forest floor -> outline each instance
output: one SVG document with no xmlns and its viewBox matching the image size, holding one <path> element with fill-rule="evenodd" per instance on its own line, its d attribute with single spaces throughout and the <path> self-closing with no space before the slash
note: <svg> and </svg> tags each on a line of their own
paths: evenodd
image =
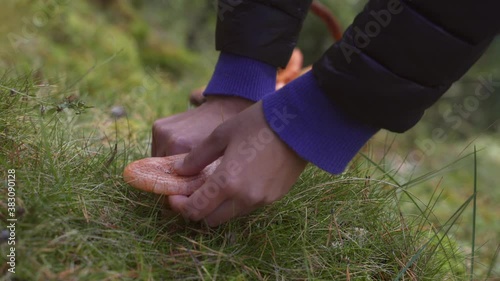
<svg viewBox="0 0 500 281">
<path fill-rule="evenodd" d="M 215 229 L 183 220 L 162 207 L 162 198 L 135 190 L 123 182 L 121 175 L 125 164 L 149 155 L 151 125 L 155 119 L 189 109 L 187 96 L 191 89 L 201 86 L 208 78 L 216 56 L 195 53 L 163 40 L 124 5 L 121 14 L 97 12 L 94 6 L 82 1 L 50 7 L 45 4 L 32 5 L 25 0 L 5 3 L 0 13 L 0 51 L 0 97 L 0 172 L 3 186 L 0 192 L 1 246 L 1 280 L 361 280 L 467 280 L 473 267 L 475 280 L 500 280 L 500 264 L 498 257 L 500 238 L 498 173 L 500 148 L 495 134 L 440 144 L 417 167 L 403 163 L 412 150 L 406 142 L 384 132 L 374 138 L 363 155 L 359 155 L 344 174 L 333 176 L 310 165 L 285 199 Z M 15 233 L 7 229 L 10 222 L 9 198 L 15 198 Z M 15 252 L 15 265 L 7 262 L 11 252 Z M 9 245 L 9 236 L 13 233 L 15 245 Z M 45 20 L 34 17 L 44 12 Z M 149 63 L 161 59 L 159 66 Z M 476 244 L 471 243 L 474 229 Z"/>
</svg>

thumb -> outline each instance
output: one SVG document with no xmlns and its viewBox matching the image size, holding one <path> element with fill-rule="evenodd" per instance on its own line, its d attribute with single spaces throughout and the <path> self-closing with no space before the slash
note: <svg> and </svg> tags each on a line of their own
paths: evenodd
<svg viewBox="0 0 500 281">
<path fill-rule="evenodd" d="M 201 143 L 197 146 L 193 148 L 189 154 L 187 154 L 185 158 L 174 163 L 174 171 L 180 175 L 188 176 L 195 175 L 202 171 L 205 167 L 223 155 L 227 145 L 229 137 L 227 131 L 223 130 L 218 127 Z"/>
</svg>

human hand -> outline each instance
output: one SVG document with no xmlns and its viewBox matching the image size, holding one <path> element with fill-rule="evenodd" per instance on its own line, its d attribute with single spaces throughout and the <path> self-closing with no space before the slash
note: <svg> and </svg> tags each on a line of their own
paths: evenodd
<svg viewBox="0 0 500 281">
<path fill-rule="evenodd" d="M 170 207 L 175 211 L 182 214 L 185 218 L 195 221 L 205 220 L 209 226 L 216 226 L 236 216 L 247 214 L 261 206 L 271 203 L 282 198 L 290 189 L 306 166 L 307 162 L 301 158 L 276 136 L 274 132 L 270 129 L 263 115 L 262 103 L 258 102 L 218 127 L 199 145 L 194 148 L 186 157 L 183 162 L 176 163 L 174 168 L 178 174 L 185 175 L 197 174 L 206 166 L 223 155 L 221 163 L 216 170 L 198 190 L 188 197 L 179 195 L 169 196 Z"/>
<path fill-rule="evenodd" d="M 253 104 L 253 102 L 239 97 L 221 96 L 208 96 L 206 102 L 199 107 L 192 110 L 165 118 L 159 119 L 155 121 L 152 129 L 152 150 L 151 155 L 154 157 L 159 157 L 185 153 L 189 152 L 193 147 L 199 144 L 218 126 L 246 108 Z"/>
</svg>

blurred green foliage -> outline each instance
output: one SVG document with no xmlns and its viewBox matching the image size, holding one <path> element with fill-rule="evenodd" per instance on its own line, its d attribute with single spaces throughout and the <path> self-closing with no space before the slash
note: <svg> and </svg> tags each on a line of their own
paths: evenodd
<svg viewBox="0 0 500 281">
<path fill-rule="evenodd" d="M 35 89 L 16 89 L 52 99 L 48 106 L 68 105 L 68 97 L 76 97 L 94 108 L 87 109 L 92 113 L 78 117 L 77 128 L 96 132 L 97 137 L 107 143 L 116 133 L 138 142 L 145 148 L 151 124 L 157 118 L 188 109 L 187 96 L 191 89 L 201 86 L 209 79 L 218 55 L 214 48 L 214 36 L 216 16 L 214 0 L 183 1 L 173 0 L 90 0 L 80 1 L 58 0 L 7 0 L 2 2 L 0 15 L 0 70 L 10 69 L 12 75 L 31 73 Z M 499 208 L 496 203 L 500 198 L 498 186 L 500 118 L 500 85 L 493 84 L 492 94 L 465 118 L 454 110 L 451 114 L 460 118 L 460 127 L 446 121 L 446 112 L 467 101 L 468 96 L 473 96 L 480 79 L 492 77 L 493 81 L 500 82 L 500 40 L 496 39 L 487 52 L 469 72 L 449 90 L 437 104 L 427 111 L 425 117 L 415 128 L 398 137 L 391 149 L 403 158 L 414 150 L 425 152 L 425 158 L 418 168 L 399 169 L 401 177 L 410 177 L 419 171 L 434 170 L 456 159 L 471 142 L 475 140 L 483 152 L 479 152 L 480 204 L 478 225 L 481 227 L 479 241 L 489 246 L 480 249 L 480 253 L 490 258 L 500 238 Z M 447 203 L 435 212 L 444 218 L 469 195 L 471 184 L 470 161 L 464 164 L 451 171 L 443 179 L 427 183 L 414 191 L 416 195 L 427 196 L 439 184 L 446 186 L 442 194 Z M 323 23 L 313 15 L 308 15 L 298 44 L 305 56 L 305 64 L 312 64 L 333 43 Z M 333 12 L 345 29 L 364 5 L 364 1 L 352 0 L 322 0 Z M 443 129 L 448 139 L 441 143 L 433 142 L 433 151 L 424 151 L 430 147 L 421 145 L 432 139 L 432 132 L 437 128 Z M 124 106 L 129 120 L 113 120 L 108 111 L 115 105 Z M 469 232 L 467 218 L 456 233 L 461 245 L 467 244 Z M 387 141 L 381 135 L 382 141 L 373 145 L 382 153 Z M 498 261 L 495 269 L 500 268 Z"/>
</svg>

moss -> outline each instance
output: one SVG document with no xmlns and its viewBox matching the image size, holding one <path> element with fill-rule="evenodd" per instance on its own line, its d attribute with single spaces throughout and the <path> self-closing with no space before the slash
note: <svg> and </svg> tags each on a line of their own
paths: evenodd
<svg viewBox="0 0 500 281">
<path fill-rule="evenodd" d="M 159 42 L 151 41 L 141 51 L 141 56 L 144 64 L 153 67 L 157 67 L 173 75 L 177 78 L 183 75 L 185 75 L 191 72 L 196 72 L 196 62 L 199 58 L 194 54 L 184 49 L 162 44 Z"/>
</svg>

